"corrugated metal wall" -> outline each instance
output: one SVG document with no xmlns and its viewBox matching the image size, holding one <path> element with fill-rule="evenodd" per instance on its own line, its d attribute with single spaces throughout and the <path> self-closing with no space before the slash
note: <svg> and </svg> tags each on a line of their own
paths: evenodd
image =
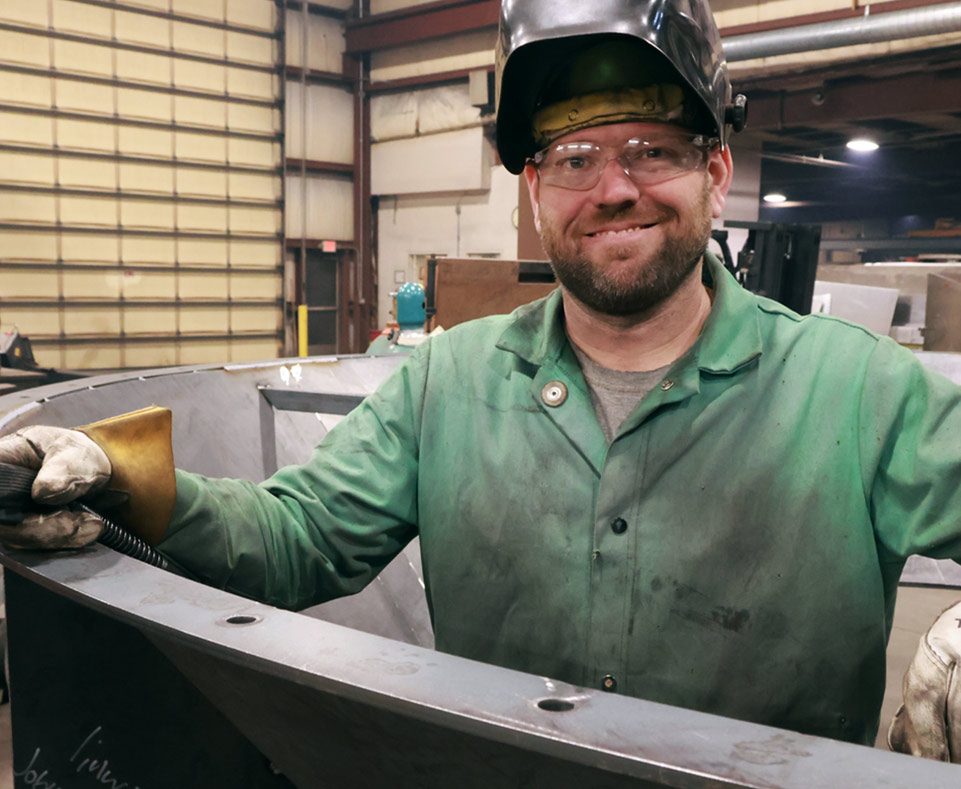
<svg viewBox="0 0 961 789">
<path fill-rule="evenodd" d="M 0 5 L 0 323 L 6 329 L 16 324 L 31 339 L 40 364 L 68 368 L 106 368 L 179 364 L 272 357 L 280 354 L 282 335 L 282 138 L 279 12 L 272 0 L 138 0 L 137 4 L 94 0 L 4 0 Z"/>
</svg>

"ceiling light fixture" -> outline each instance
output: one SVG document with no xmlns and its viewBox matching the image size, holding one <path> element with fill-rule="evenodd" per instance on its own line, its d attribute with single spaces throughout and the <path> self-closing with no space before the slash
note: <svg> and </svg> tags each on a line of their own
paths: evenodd
<svg viewBox="0 0 961 789">
<path fill-rule="evenodd" d="M 781 203 L 786 202 L 787 198 L 784 194 L 773 192 L 767 194 L 763 196 L 763 201 L 769 203 Z"/>
<path fill-rule="evenodd" d="M 867 138 L 854 138 L 845 143 L 848 149 L 858 152 L 872 152 L 878 150 L 879 146 L 875 141 Z"/>
</svg>

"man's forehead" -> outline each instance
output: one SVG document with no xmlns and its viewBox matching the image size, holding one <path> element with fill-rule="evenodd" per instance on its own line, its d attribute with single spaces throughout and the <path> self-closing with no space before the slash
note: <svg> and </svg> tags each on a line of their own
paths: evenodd
<svg viewBox="0 0 961 789">
<path fill-rule="evenodd" d="M 675 124 L 656 122 L 619 122 L 592 126 L 574 131 L 560 137 L 551 143 L 552 147 L 570 142 L 583 141 L 601 143 L 624 142 L 633 137 L 679 137 L 688 136 L 694 133 Z"/>
</svg>

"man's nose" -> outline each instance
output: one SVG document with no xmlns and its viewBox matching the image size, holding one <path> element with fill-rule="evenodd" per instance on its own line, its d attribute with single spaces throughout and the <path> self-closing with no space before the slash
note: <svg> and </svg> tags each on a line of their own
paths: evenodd
<svg viewBox="0 0 961 789">
<path fill-rule="evenodd" d="M 633 181 L 624 167 L 618 160 L 612 158 L 606 164 L 594 189 L 594 198 L 598 205 L 618 204 L 637 201 L 640 196 L 640 190 L 637 184 Z"/>
</svg>

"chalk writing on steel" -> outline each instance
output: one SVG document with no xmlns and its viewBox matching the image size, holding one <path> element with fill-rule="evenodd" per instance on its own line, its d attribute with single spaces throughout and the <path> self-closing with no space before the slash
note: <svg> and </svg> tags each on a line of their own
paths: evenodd
<svg viewBox="0 0 961 789">
<path fill-rule="evenodd" d="M 88 777 L 96 784 L 113 789 L 141 789 L 136 785 L 119 777 L 111 770 L 109 760 L 94 754 L 94 749 L 104 741 L 99 736 L 102 730 L 102 726 L 97 726 L 84 738 L 61 770 L 69 775 L 79 775 Z M 63 783 L 53 777 L 50 768 L 43 766 L 41 759 L 42 749 L 38 745 L 35 749 L 28 765 L 21 770 L 14 770 L 14 777 L 22 779 L 22 783 L 17 784 L 32 789 L 63 789 L 67 786 L 74 786 L 74 782 Z"/>
</svg>

